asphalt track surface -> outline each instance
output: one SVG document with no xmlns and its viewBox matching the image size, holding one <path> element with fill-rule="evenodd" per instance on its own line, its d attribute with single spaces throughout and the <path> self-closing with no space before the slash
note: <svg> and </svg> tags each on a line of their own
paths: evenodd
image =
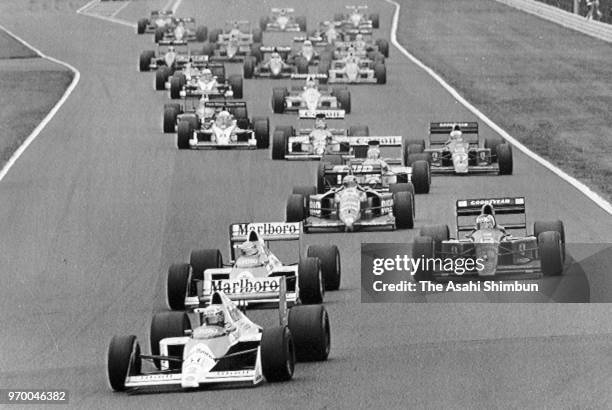
<svg viewBox="0 0 612 410">
<path fill-rule="evenodd" d="M 0 290 L 1 327 L 0 384 L 7 388 L 69 388 L 73 408 L 182 408 L 203 405 L 210 408 L 310 408 L 589 407 L 610 407 L 612 328 L 608 304 L 360 304 L 359 252 L 361 242 L 401 242 L 410 240 L 417 231 L 306 236 L 305 243 L 336 243 L 341 248 L 343 275 L 341 290 L 325 296 L 332 323 L 332 351 L 328 363 L 298 365 L 293 382 L 253 388 L 160 395 L 111 394 L 105 379 L 106 345 L 113 334 L 137 334 L 146 350 L 151 313 L 165 309 L 165 272 L 169 263 L 186 260 L 192 247 L 219 247 L 227 258 L 227 227 L 230 222 L 252 220 L 281 220 L 291 185 L 312 184 L 317 163 L 292 163 L 269 160 L 269 152 L 178 152 L 173 138 L 160 132 L 161 108 L 167 97 L 152 90 L 153 76 L 135 71 L 138 53 L 152 44 L 149 37 L 136 36 L 130 28 L 75 14 L 74 10 L 86 2 L 56 0 L 51 7 L 40 2 L 11 0 L 0 5 L 0 22 L 46 53 L 76 66 L 82 78 L 72 96 L 0 183 L 0 264 L 4 281 Z M 530 220 L 558 217 L 565 221 L 567 241 L 597 244 L 611 241 L 612 219 L 561 179 L 515 151 L 515 175 L 504 177 L 435 178 L 431 194 L 417 197 L 417 226 L 452 220 L 452 207 L 458 191 L 467 196 L 526 195 Z M 352 87 L 353 111 L 346 124 L 368 124 L 372 134 L 422 134 L 430 120 L 473 118 L 432 80 L 392 49 L 388 65 L 388 85 Z M 303 2 L 208 1 L 184 0 L 178 14 L 192 15 L 212 27 L 228 18 L 257 18 L 270 6 L 292 6 L 303 11 Z M 294 117 L 273 115 L 268 105 L 273 81 L 245 81 L 251 115 L 270 115 L 272 124 L 291 124 Z M 310 1 L 307 16 L 310 23 L 328 18 L 343 7 L 343 1 Z M 591 296 L 607 284 L 607 265 L 597 260 L 589 265 L 586 279 Z M 141 1 L 130 4 L 117 16 L 133 21 L 166 1 Z M 370 7 L 381 12 L 381 33 L 388 34 L 393 9 L 385 2 L 371 2 Z M 428 295 L 413 301 L 437 301 L 440 296 Z M 269 315 L 257 313 L 254 318 L 269 321 Z"/>
</svg>

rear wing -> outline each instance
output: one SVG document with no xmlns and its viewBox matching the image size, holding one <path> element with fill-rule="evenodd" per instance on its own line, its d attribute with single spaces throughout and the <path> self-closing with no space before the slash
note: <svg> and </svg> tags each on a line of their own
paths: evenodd
<svg viewBox="0 0 612 410">
<path fill-rule="evenodd" d="M 293 13 L 296 11 L 292 8 L 272 8 L 271 11 L 271 13 L 280 13 L 284 11 L 287 13 Z"/>
<path fill-rule="evenodd" d="M 429 126 L 429 138 L 430 144 L 443 144 L 448 141 L 451 132 L 455 126 L 459 126 L 465 140 L 472 144 L 477 144 L 479 139 L 478 134 L 478 122 L 461 122 L 459 121 L 455 122 L 449 121 L 447 122 L 431 122 Z"/>
<path fill-rule="evenodd" d="M 289 52 L 293 49 L 289 46 L 262 46 L 258 49 L 262 52 L 265 53 L 280 52 L 278 53 L 285 52 Z"/>
<path fill-rule="evenodd" d="M 312 73 L 292 73 L 290 77 L 291 79 L 300 80 L 305 80 L 310 78 L 314 80 L 319 79 L 326 79 L 328 78 L 327 74 L 321 73 L 316 73 L 318 74 Z"/>
<path fill-rule="evenodd" d="M 478 134 L 478 122 L 431 122 L 429 128 L 429 134 L 448 134 L 452 131 L 454 126 L 459 126 L 463 134 Z"/>
<path fill-rule="evenodd" d="M 366 5 L 346 5 L 345 8 L 349 10 L 364 10 L 368 9 L 368 6 Z"/>
<path fill-rule="evenodd" d="M 379 165 L 365 165 L 361 163 L 350 163 L 343 165 L 325 165 L 324 172 L 325 176 L 349 175 L 347 174 L 356 175 L 365 175 L 382 174 L 382 167 Z"/>
<path fill-rule="evenodd" d="M 526 206 L 524 197 L 503 197 L 499 198 L 463 199 L 456 200 L 457 233 L 474 230 L 476 217 L 482 213 L 484 205 L 489 205 L 496 220 L 496 223 L 508 230 L 520 230 L 526 232 Z"/>
<path fill-rule="evenodd" d="M 193 23 L 195 22 L 195 18 L 193 17 L 182 17 L 180 18 L 176 18 L 174 19 L 178 22 L 189 23 Z"/>
<path fill-rule="evenodd" d="M 243 242 L 247 240 L 251 231 L 255 231 L 263 241 L 299 241 L 301 238 L 302 227 L 300 222 L 293 223 L 285 222 L 263 222 L 259 223 L 237 223 L 229 225 L 229 232 L 230 252 L 232 260 L 235 260 L 234 249 L 235 242 Z"/>
<path fill-rule="evenodd" d="M 240 107 L 246 108 L 246 101 L 222 100 L 212 100 L 204 103 L 205 108 L 222 109 L 234 109 Z"/>
</svg>

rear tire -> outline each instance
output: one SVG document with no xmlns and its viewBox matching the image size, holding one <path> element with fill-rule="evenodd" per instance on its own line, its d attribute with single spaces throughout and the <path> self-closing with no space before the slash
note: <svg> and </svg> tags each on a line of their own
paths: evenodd
<svg viewBox="0 0 612 410">
<path fill-rule="evenodd" d="M 269 122 L 269 118 L 265 117 L 254 117 L 253 120 L 253 127 L 254 131 L 258 149 L 265 149 L 269 148 L 270 143 Z"/>
<path fill-rule="evenodd" d="M 155 74 L 156 74 L 155 79 L 155 87 L 156 91 L 165 90 L 165 84 L 168 79 L 170 75 L 170 68 L 166 66 L 162 66 L 158 67 Z"/>
<path fill-rule="evenodd" d="M 430 166 L 429 162 L 420 160 L 412 163 L 412 170 L 411 181 L 414 187 L 415 193 L 420 194 L 424 194 L 429 193 L 430 189 L 431 179 L 431 173 Z"/>
<path fill-rule="evenodd" d="M 230 75 L 228 79 L 228 82 L 231 89 L 233 93 L 233 98 L 238 99 L 242 99 L 243 97 L 243 81 L 242 76 L 238 75 Z"/>
<path fill-rule="evenodd" d="M 404 191 L 393 194 L 393 212 L 395 219 L 396 228 L 401 229 L 412 229 L 414 226 L 414 212 L 413 196 L 408 192 Z"/>
<path fill-rule="evenodd" d="M 255 69 L 256 61 L 255 57 L 251 56 L 247 56 L 244 61 L 243 66 L 243 75 L 245 79 L 249 79 L 253 78 Z"/>
<path fill-rule="evenodd" d="M 548 232 L 543 232 L 538 235 L 538 248 L 542 271 L 545 276 L 561 275 L 563 271 L 563 249 L 560 232 L 554 231 L 546 231 Z"/>
<path fill-rule="evenodd" d="M 195 250 L 190 253 L 190 263 L 192 270 L 192 280 L 204 280 L 204 271 L 210 269 L 223 268 L 223 261 L 221 252 L 217 249 L 205 249 L 201 250 Z"/>
<path fill-rule="evenodd" d="M 286 87 L 274 87 L 272 97 L 272 107 L 274 113 L 284 113 L 286 108 L 285 103 L 286 96 L 288 95 L 288 91 Z"/>
<path fill-rule="evenodd" d="M 512 150 L 510 145 L 506 143 L 496 146 L 497 159 L 499 168 L 499 175 L 511 175 L 513 171 L 513 161 Z"/>
<path fill-rule="evenodd" d="M 180 111 L 180 104 L 165 104 L 164 107 L 163 125 L 163 129 L 164 133 L 172 133 L 176 131 L 176 123 L 178 115 Z"/>
<path fill-rule="evenodd" d="M 285 159 L 286 151 L 287 147 L 286 146 L 286 141 L 285 132 L 282 130 L 276 129 L 273 134 L 272 145 L 272 160 L 280 160 Z"/>
<path fill-rule="evenodd" d="M 341 279 L 341 261 L 339 251 L 337 245 L 310 245 L 307 249 L 307 257 L 315 257 L 319 259 L 323 277 L 324 279 L 325 290 L 339 290 Z"/>
<path fill-rule="evenodd" d="M 310 257 L 300 259 L 298 266 L 298 273 L 299 295 L 301 303 L 306 305 L 322 303 L 324 298 L 325 288 L 319 259 Z"/>
<path fill-rule="evenodd" d="M 185 263 L 181 264 L 174 264 L 170 266 L 167 278 L 167 300 L 169 308 L 172 310 L 178 311 L 185 310 L 185 299 L 187 295 L 187 291 L 190 273 L 190 265 Z"/>
<path fill-rule="evenodd" d="M 137 25 L 137 34 L 144 34 L 146 30 L 146 27 L 148 23 L 148 20 L 145 18 L 143 19 L 138 20 Z"/>
<path fill-rule="evenodd" d="M 335 94 L 340 107 L 342 109 L 348 114 L 351 112 L 351 98 L 350 91 L 346 89 L 340 89 L 342 90 L 338 90 Z"/>
<path fill-rule="evenodd" d="M 305 218 L 306 212 L 304 206 L 304 195 L 298 194 L 292 194 L 288 199 L 286 207 L 286 222 L 302 222 Z"/>
<path fill-rule="evenodd" d="M 311 306 L 297 306 L 293 307 L 289 310 L 288 321 L 289 328 L 294 339 L 296 355 L 297 361 L 322 361 L 327 360 L 330 351 L 331 341 L 331 336 L 329 318 L 328 314 L 323 305 L 313 305 Z"/>
<path fill-rule="evenodd" d="M 177 148 L 180 150 L 187 149 L 191 148 L 189 142 L 193 135 L 193 128 L 191 122 L 186 120 L 181 120 L 177 127 Z"/>
<path fill-rule="evenodd" d="M 376 79 L 377 84 L 386 84 L 386 67 L 384 63 L 379 62 L 374 64 L 374 75 Z"/>
<path fill-rule="evenodd" d="M 150 50 L 146 51 L 143 51 L 140 56 L 139 61 L 139 68 L 141 72 L 151 71 L 150 70 L 151 59 L 155 56 L 155 52 Z"/>
<path fill-rule="evenodd" d="M 414 238 L 412 250 L 412 258 L 416 259 L 419 258 L 425 259 L 434 257 L 434 243 L 432 238 L 428 236 L 418 236 Z M 433 279 L 433 275 L 431 271 L 427 269 L 423 269 L 421 265 L 421 269 L 417 269 L 414 273 L 413 278 L 415 282 L 432 281 Z"/>
</svg>

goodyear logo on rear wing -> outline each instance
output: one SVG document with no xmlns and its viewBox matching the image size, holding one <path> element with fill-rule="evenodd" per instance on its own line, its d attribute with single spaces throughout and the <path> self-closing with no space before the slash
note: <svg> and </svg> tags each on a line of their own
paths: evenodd
<svg viewBox="0 0 612 410">
<path fill-rule="evenodd" d="M 345 110 L 313 110 L 299 109 L 298 114 L 299 118 L 304 119 L 312 119 L 316 118 L 316 116 L 320 114 L 324 114 L 326 119 L 343 119 L 345 116 Z"/>
<path fill-rule="evenodd" d="M 353 173 L 373 173 L 382 171 L 380 166 L 357 164 L 351 164 L 349 165 L 337 165 L 333 166 L 330 172 L 333 173 L 348 173 L 349 171 Z"/>
<path fill-rule="evenodd" d="M 309 78 L 314 79 L 325 79 L 328 77 L 327 74 L 321 73 L 292 73 L 290 77 L 292 79 L 305 79 Z"/>
<path fill-rule="evenodd" d="M 371 141 L 378 141 L 381 146 L 401 146 L 403 137 L 401 136 L 349 136 L 345 137 L 341 137 L 335 138 L 340 142 L 349 142 L 350 146 L 363 145 L 367 145 Z"/>
<path fill-rule="evenodd" d="M 516 205 L 525 205 L 525 197 L 515 197 L 513 198 L 499 198 L 479 199 L 475 199 L 457 200 L 457 208 L 476 207 L 488 204 L 499 206 Z"/>
<path fill-rule="evenodd" d="M 279 240 L 298 239 L 301 231 L 301 223 L 277 222 L 268 222 L 264 223 L 250 223 L 232 224 L 230 228 L 231 236 L 231 240 L 245 240 L 250 232 L 253 231 L 257 232 L 264 240 Z"/>
</svg>

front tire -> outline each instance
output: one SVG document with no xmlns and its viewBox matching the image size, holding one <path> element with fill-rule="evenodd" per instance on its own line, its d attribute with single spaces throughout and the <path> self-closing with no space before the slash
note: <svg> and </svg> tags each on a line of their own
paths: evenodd
<svg viewBox="0 0 612 410">
<path fill-rule="evenodd" d="M 128 375 L 138 375 L 141 371 L 140 347 L 134 335 L 127 336 L 115 336 L 111 339 L 107 355 L 107 375 L 110 386 L 115 391 L 122 391 L 126 390 L 125 381 Z"/>
<path fill-rule="evenodd" d="M 339 290 L 341 279 L 341 265 L 340 254 L 337 245 L 310 245 L 307 249 L 307 257 L 315 257 L 319 259 L 322 273 L 324 280 L 325 290 Z"/>
<path fill-rule="evenodd" d="M 310 257 L 300 259 L 298 266 L 299 297 L 302 304 L 317 304 L 323 302 L 324 294 L 325 291 L 324 286 L 320 263 L 319 259 Z"/>
<path fill-rule="evenodd" d="M 295 357 L 295 348 L 291 332 L 287 326 L 273 328 L 263 329 L 260 346 L 262 371 L 263 375 L 268 382 L 278 382 L 290 380 L 293 376 L 296 358 Z"/>
</svg>

